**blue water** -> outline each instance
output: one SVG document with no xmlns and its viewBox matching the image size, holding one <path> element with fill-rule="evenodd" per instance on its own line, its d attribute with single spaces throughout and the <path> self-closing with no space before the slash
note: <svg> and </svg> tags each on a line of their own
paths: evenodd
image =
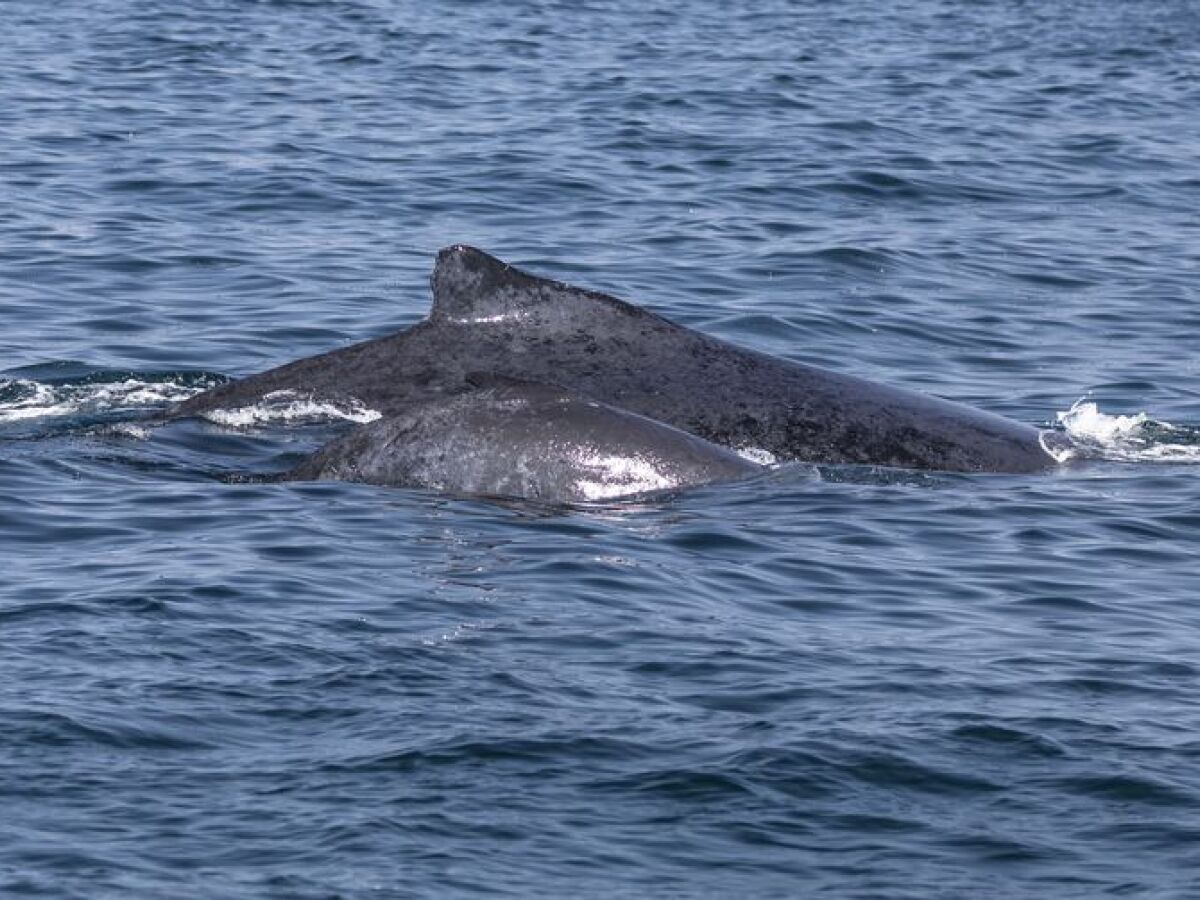
<svg viewBox="0 0 1200 900">
<path fill-rule="evenodd" d="M 504 897 L 1200 897 L 1200 468 L 1189 461 L 1200 421 L 1200 8 L 1187 1 L 784 3 L 323 2 L 9 0 L 0 42 L 0 895 L 67 897 Z M 1091 434 L 1110 454 L 1045 476 L 968 476 L 809 466 L 648 502 L 562 512 L 347 484 L 241 484 L 233 476 L 279 469 L 330 437 L 338 423 L 183 424 L 146 433 L 120 424 L 220 380 L 394 330 L 424 316 L 433 253 L 452 242 L 471 242 L 532 271 L 624 296 L 686 324 L 764 351 L 952 398 L 1048 428 L 1080 398 L 1097 405 Z M 1133 435 L 1133 452 L 1114 452 L 1113 430 Z"/>
</svg>

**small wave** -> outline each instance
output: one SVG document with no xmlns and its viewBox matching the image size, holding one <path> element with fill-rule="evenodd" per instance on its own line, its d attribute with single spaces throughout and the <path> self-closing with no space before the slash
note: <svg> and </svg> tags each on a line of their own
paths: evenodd
<svg viewBox="0 0 1200 900">
<path fill-rule="evenodd" d="M 240 407 L 216 409 L 204 414 L 207 419 L 221 425 L 233 427 L 248 427 L 265 423 L 314 424 L 338 420 L 344 420 L 362 424 L 377 420 L 381 417 L 381 413 L 367 407 L 359 401 L 339 402 L 318 399 L 289 390 L 267 393 L 259 403 Z"/>
<path fill-rule="evenodd" d="M 1116 461 L 1200 463 L 1200 427 L 1174 424 L 1153 419 L 1144 412 L 1133 415 L 1111 415 L 1101 412 L 1095 402 L 1079 400 L 1069 410 L 1056 413 L 1059 424 L 1073 445 L 1068 449 L 1048 449 L 1060 462 L 1079 457 L 1096 458 Z"/>
<path fill-rule="evenodd" d="M 156 408 L 187 399 L 222 382 L 222 377 L 203 373 L 153 375 L 108 372 L 90 375 L 80 379 L 57 382 L 45 382 L 21 377 L 0 377 L 0 425 L 32 420 L 87 416 Z"/>
</svg>

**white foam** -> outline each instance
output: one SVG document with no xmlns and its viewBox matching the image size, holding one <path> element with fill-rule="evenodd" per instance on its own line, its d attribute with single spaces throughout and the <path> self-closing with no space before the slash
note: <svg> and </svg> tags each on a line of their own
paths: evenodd
<svg viewBox="0 0 1200 900">
<path fill-rule="evenodd" d="M 1080 399 L 1068 411 L 1057 412 L 1057 418 L 1079 453 L 1117 461 L 1172 462 L 1200 463 L 1200 429 L 1153 419 L 1144 411 L 1135 415 L 1111 415 L 1101 412 L 1096 403 Z M 1058 454 L 1048 449 L 1057 459 Z"/>
<path fill-rule="evenodd" d="M 1040 430 L 1038 436 L 1039 443 L 1042 449 L 1058 463 L 1065 463 L 1080 456 L 1080 447 L 1075 444 L 1064 433 L 1050 430 Z"/>
<path fill-rule="evenodd" d="M 345 420 L 357 423 L 366 423 L 380 419 L 381 412 L 367 407 L 359 401 L 339 402 L 316 399 L 291 390 L 282 390 L 266 394 L 260 402 L 246 406 L 211 410 L 203 415 L 216 424 L 232 427 L 246 427 L 269 423 L 297 424 L 327 422 L 333 420 Z"/>
<path fill-rule="evenodd" d="M 1057 419 L 1073 437 L 1091 440 L 1106 444 L 1111 444 L 1134 438 L 1151 419 L 1145 412 L 1132 416 L 1118 415 L 1114 416 L 1101 413 L 1096 403 L 1079 400 L 1067 412 L 1057 412 Z"/>
<path fill-rule="evenodd" d="M 735 452 L 740 456 L 750 462 L 763 466 L 773 466 L 777 464 L 778 460 L 775 454 L 768 450 L 762 448 L 752 447 L 743 447 L 741 448 L 735 448 Z"/>
<path fill-rule="evenodd" d="M 152 381 L 136 378 L 105 382 L 99 381 L 54 385 L 23 379 L 0 379 L 0 391 L 8 398 L 0 401 L 0 424 L 36 419 L 61 417 L 90 413 L 161 406 L 184 400 L 210 387 L 211 383 L 187 384 L 171 379 Z"/>
<path fill-rule="evenodd" d="M 151 434 L 151 429 L 145 426 L 132 423 L 115 423 L 100 430 L 104 433 L 120 437 L 131 438 L 138 440 L 145 440 L 149 438 Z"/>
</svg>

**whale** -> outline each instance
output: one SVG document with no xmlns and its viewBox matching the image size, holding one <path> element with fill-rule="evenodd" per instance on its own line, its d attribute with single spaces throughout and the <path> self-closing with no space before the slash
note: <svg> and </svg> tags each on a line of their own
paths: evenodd
<svg viewBox="0 0 1200 900">
<path fill-rule="evenodd" d="M 327 444 L 280 479 L 293 481 L 335 480 L 428 490 L 452 495 L 518 499 L 553 504 L 581 504 L 622 499 L 747 477 L 765 468 L 731 451 L 663 423 L 544 384 L 522 382 L 482 373 L 467 377 L 470 387 L 461 393 L 418 401 L 396 414 L 368 423 Z"/>
<path fill-rule="evenodd" d="M 468 377 L 481 372 L 549 386 L 656 421 L 728 449 L 763 451 L 777 460 L 981 473 L 1034 473 L 1057 466 L 1038 428 L 956 402 L 759 352 L 672 322 L 650 310 L 606 294 L 527 273 L 475 247 L 454 244 L 439 251 L 431 278 L 432 305 L 426 318 L 399 332 L 300 360 L 218 386 L 169 408 L 166 418 L 209 414 L 215 410 L 254 404 L 273 392 L 284 391 L 332 403 L 361 404 L 387 419 L 429 399 L 452 396 L 469 387 Z"/>
</svg>

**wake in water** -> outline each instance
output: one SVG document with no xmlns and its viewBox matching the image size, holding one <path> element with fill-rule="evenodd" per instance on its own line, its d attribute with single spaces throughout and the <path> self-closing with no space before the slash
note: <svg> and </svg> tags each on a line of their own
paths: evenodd
<svg viewBox="0 0 1200 900">
<path fill-rule="evenodd" d="M 1050 435 L 1067 435 L 1070 446 L 1047 446 L 1047 450 L 1061 462 L 1079 459 L 1098 459 L 1123 462 L 1145 462 L 1200 463 L 1200 426 L 1178 425 L 1153 419 L 1144 412 L 1134 415 L 1109 415 L 1100 411 L 1096 403 L 1081 399 L 1068 410 L 1056 413 L 1060 430 Z"/>
<path fill-rule="evenodd" d="M 18 375 L 0 376 L 0 426 L 34 421 L 57 420 L 75 426 L 92 424 L 164 407 L 169 404 L 183 400 L 223 383 L 227 378 L 209 373 L 140 373 L 124 371 L 92 371 L 87 374 L 43 379 L 24 377 Z"/>
<path fill-rule="evenodd" d="M 16 371 L 0 377 L 0 428 L 24 430 L 23 426 L 51 426 L 52 430 L 85 428 L 97 425 L 121 425 L 149 415 L 229 381 L 228 377 L 211 373 L 141 373 L 125 371 L 93 371 L 69 363 Z M 380 414 L 357 403 L 340 404 L 320 400 L 291 391 L 277 391 L 250 406 L 212 410 L 203 417 L 217 424 L 237 428 L 276 423 L 291 425 L 318 424 L 344 420 L 362 424 L 378 418 Z"/>
<path fill-rule="evenodd" d="M 234 427 L 243 427 L 271 423 L 282 423 L 292 425 L 324 423 L 339 420 L 344 420 L 360 424 L 371 422 L 380 418 L 381 414 L 357 401 L 343 403 L 316 399 L 291 390 L 282 390 L 266 394 L 260 402 L 246 406 L 224 409 L 215 409 L 205 413 L 203 417 L 218 424 Z"/>
</svg>

